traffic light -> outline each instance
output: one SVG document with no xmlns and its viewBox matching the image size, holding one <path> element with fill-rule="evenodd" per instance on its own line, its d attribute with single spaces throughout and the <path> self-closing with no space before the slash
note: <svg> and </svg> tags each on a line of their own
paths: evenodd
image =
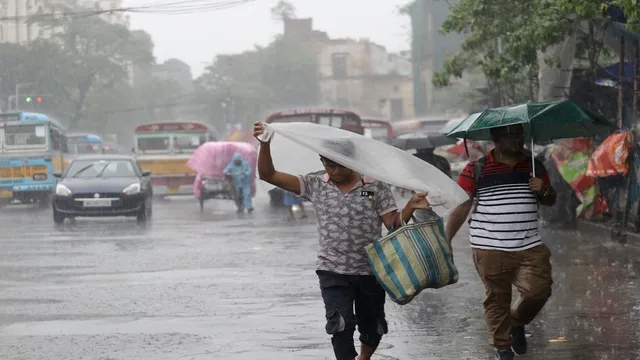
<svg viewBox="0 0 640 360">
<path fill-rule="evenodd" d="M 26 96 L 25 100 L 26 102 L 26 103 L 30 104 L 34 102 L 40 104 L 43 102 L 43 98 L 40 96 L 35 96 L 37 97 L 31 96 Z"/>
</svg>

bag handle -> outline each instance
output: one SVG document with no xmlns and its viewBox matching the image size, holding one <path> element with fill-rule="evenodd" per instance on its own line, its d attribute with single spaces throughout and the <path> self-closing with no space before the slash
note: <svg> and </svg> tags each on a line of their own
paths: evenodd
<svg viewBox="0 0 640 360">
<path fill-rule="evenodd" d="M 392 223 L 392 228 L 388 230 L 391 232 L 395 231 L 401 227 L 406 226 L 407 224 L 402 217 L 401 218 L 400 216 L 402 212 L 400 211 L 398 211 L 394 217 Z M 411 221 L 412 219 L 414 223 L 417 223 L 418 222 L 416 218 L 412 214 Z M 400 226 L 396 226 L 398 218 L 399 216 L 400 218 Z"/>
</svg>

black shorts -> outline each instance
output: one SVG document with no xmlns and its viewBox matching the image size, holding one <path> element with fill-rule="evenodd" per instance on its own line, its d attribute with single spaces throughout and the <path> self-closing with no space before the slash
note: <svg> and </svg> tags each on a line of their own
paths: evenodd
<svg viewBox="0 0 640 360">
<path fill-rule="evenodd" d="M 388 331 L 384 308 L 386 293 L 373 275 L 346 275 L 317 270 L 319 281 L 326 312 L 326 332 L 333 336 L 332 342 L 337 359 L 352 359 L 357 355 L 353 341 L 353 336 L 356 326 L 360 334 L 360 343 L 376 348 L 384 334 Z"/>
</svg>

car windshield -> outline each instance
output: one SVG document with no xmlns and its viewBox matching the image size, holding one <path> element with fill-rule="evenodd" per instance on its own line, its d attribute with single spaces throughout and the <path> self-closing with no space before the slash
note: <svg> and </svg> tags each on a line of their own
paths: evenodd
<svg viewBox="0 0 640 360">
<path fill-rule="evenodd" d="M 46 125 L 10 125 L 5 127 L 5 145 L 15 147 L 46 145 Z"/>
<path fill-rule="evenodd" d="M 170 144 L 170 139 L 167 135 L 166 137 L 161 137 L 139 138 L 137 139 L 138 151 L 158 151 L 169 150 Z"/>
<path fill-rule="evenodd" d="M 67 177 L 82 178 L 109 177 L 136 177 L 137 175 L 132 162 L 128 160 L 75 160 L 70 166 L 67 173 Z"/>
</svg>

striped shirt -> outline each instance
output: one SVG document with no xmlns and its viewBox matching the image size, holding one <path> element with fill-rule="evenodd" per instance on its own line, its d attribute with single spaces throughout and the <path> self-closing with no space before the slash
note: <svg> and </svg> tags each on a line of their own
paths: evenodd
<svg viewBox="0 0 640 360">
<path fill-rule="evenodd" d="M 532 170 L 532 158 L 526 156 L 513 167 L 496 161 L 492 150 L 486 157 L 485 164 L 478 177 L 477 185 L 474 176 L 475 161 L 471 161 L 463 170 L 457 182 L 467 192 L 474 194 L 477 201 L 477 206 L 471 217 L 470 226 L 470 237 L 471 247 L 490 250 L 513 251 L 522 251 L 542 244 L 541 238 L 538 227 L 538 201 L 536 195 L 529 187 L 528 183 L 531 178 Z M 535 161 L 536 176 L 542 178 L 546 185 L 550 184 L 548 174 L 542 163 Z"/>
</svg>

